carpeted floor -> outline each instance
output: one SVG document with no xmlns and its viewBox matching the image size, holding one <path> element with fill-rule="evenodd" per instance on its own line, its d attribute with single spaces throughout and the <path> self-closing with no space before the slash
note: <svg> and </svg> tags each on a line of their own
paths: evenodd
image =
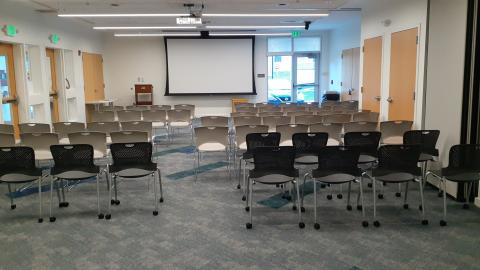
<svg viewBox="0 0 480 270">
<path fill-rule="evenodd" d="M 74 187 L 66 194 L 71 206 L 60 209 L 54 195 L 54 213 L 58 220 L 54 223 L 48 222 L 49 193 L 44 193 L 45 223 L 37 224 L 37 195 L 22 194 L 16 199 L 17 209 L 10 210 L 6 186 L 0 186 L 0 269 L 225 269 L 397 269 L 480 269 L 480 209 L 463 210 L 462 205 L 449 200 L 449 226 L 439 227 L 442 202 L 431 186 L 426 189 L 427 216 L 431 225 L 422 226 L 417 208 L 419 200 L 416 185 L 409 194 L 410 210 L 402 209 L 403 200 L 394 196 L 397 187 L 387 185 L 384 200 L 379 201 L 379 217 L 382 225 L 379 229 L 372 226 L 372 190 L 366 187 L 366 207 L 370 225 L 367 229 L 361 226 L 362 217 L 360 211 L 346 211 L 346 199 L 326 200 L 326 189 L 320 190 L 318 211 L 321 228 L 317 232 L 313 227 L 313 197 L 310 193 L 305 199 L 306 213 L 304 213 L 305 229 L 298 229 L 296 212 L 292 211 L 290 202 L 278 202 L 280 190 L 275 187 L 256 185 L 254 199 L 258 203 L 254 205 L 254 227 L 251 231 L 245 228 L 248 216 L 235 181 L 228 179 L 223 153 L 205 155 L 202 160 L 203 169 L 195 184 L 192 174 L 193 158 L 185 137 L 177 139 L 175 145 L 161 146 L 156 157 L 163 176 L 165 202 L 161 204 L 158 217 L 152 215 L 154 201 L 152 183 L 146 179 L 122 181 L 119 185 L 119 198 L 122 204 L 112 207 L 112 220 L 98 220 L 96 214 L 96 197 L 95 182 L 87 182 Z M 102 210 L 106 208 L 108 202 L 105 180 L 101 179 Z M 355 184 L 352 198 L 354 209 L 357 188 Z"/>
</svg>

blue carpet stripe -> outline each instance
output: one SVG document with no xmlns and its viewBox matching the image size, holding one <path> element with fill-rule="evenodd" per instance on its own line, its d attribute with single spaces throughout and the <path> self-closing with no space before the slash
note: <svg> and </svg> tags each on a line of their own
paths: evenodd
<svg viewBox="0 0 480 270">
<path fill-rule="evenodd" d="M 203 165 L 198 168 L 197 171 L 198 174 L 204 173 L 212 170 L 227 166 L 229 164 L 226 162 L 220 161 L 222 162 L 219 162 Z M 192 169 L 188 170 L 182 171 L 168 175 L 166 177 L 172 180 L 178 180 L 195 175 L 195 169 Z"/>
<path fill-rule="evenodd" d="M 195 150 L 196 149 L 192 146 L 184 146 L 186 147 L 174 148 L 170 149 L 153 153 L 153 157 L 157 157 L 164 156 L 170 154 L 177 153 L 190 154 L 194 152 Z"/>
<path fill-rule="evenodd" d="M 26 188 L 22 190 L 13 191 L 10 196 L 10 193 L 6 193 L 5 196 L 14 198 L 14 199 L 23 197 L 28 196 L 34 194 L 38 194 L 38 183 L 34 183 L 32 187 Z M 95 178 L 91 178 L 91 179 L 84 180 L 79 182 L 74 185 L 77 185 L 87 183 L 95 182 Z M 50 184 L 45 184 L 47 185 L 42 185 L 42 193 L 44 193 L 50 191 Z M 54 184 L 57 185 L 57 184 L 58 183 Z"/>
<path fill-rule="evenodd" d="M 274 195 L 268 198 L 263 200 L 257 201 L 257 203 L 271 208 L 277 209 L 282 207 L 290 203 L 291 201 L 285 198 L 283 198 L 284 193 L 283 192 Z M 305 183 L 305 187 L 304 194 L 305 196 L 313 193 L 313 181 L 312 181 Z M 301 184 L 300 187 L 300 191 L 301 193 L 302 186 Z M 320 185 L 317 185 L 317 188 L 320 188 Z"/>
</svg>

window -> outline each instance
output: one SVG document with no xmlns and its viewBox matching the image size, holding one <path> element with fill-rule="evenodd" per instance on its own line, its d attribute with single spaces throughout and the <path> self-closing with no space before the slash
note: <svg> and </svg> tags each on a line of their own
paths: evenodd
<svg viewBox="0 0 480 270">
<path fill-rule="evenodd" d="M 268 52 L 271 53 L 291 52 L 292 50 L 292 45 L 291 38 L 289 37 L 284 37 L 280 38 L 269 38 L 268 41 Z"/>
<path fill-rule="evenodd" d="M 311 52 L 320 51 L 321 49 L 321 42 L 319 37 L 303 37 L 301 38 L 297 38 L 293 39 L 294 43 L 294 51 L 297 52 Z"/>
</svg>

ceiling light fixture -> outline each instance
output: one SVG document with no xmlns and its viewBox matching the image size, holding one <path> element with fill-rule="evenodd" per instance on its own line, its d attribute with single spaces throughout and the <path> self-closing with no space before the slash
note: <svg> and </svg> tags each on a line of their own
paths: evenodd
<svg viewBox="0 0 480 270">
<path fill-rule="evenodd" d="M 197 32 L 193 33 L 141 33 L 125 34 L 121 34 L 115 33 L 114 36 L 117 37 L 154 37 L 173 36 L 199 36 L 201 35 L 200 32 Z"/>
<path fill-rule="evenodd" d="M 211 25 L 213 26 L 206 26 L 207 29 L 299 29 L 304 28 L 304 25 L 273 25 L 269 26 L 263 25 L 262 26 L 258 25 L 253 25 L 249 26 L 247 25 L 227 26 L 215 26 Z"/>
<path fill-rule="evenodd" d="M 291 33 L 254 33 L 256 32 L 251 33 L 247 33 L 241 32 L 243 33 L 225 32 L 210 32 L 209 35 L 212 36 L 291 36 Z"/>
<path fill-rule="evenodd" d="M 163 29 L 196 29 L 196 27 L 194 26 L 102 26 L 100 27 L 93 27 L 93 29 L 98 30 L 144 30 Z"/>
<path fill-rule="evenodd" d="M 256 13 L 235 14 L 207 13 L 202 14 L 203 17 L 322 17 L 329 16 L 329 14 L 327 13 L 260 13 L 254 14 Z"/>
<path fill-rule="evenodd" d="M 137 14 L 58 14 L 58 17 L 174 17 L 189 16 L 191 15 L 186 13 L 176 14 L 149 14 L 139 13 Z"/>
<path fill-rule="evenodd" d="M 203 17 L 323 17 L 330 15 L 327 13 L 236 13 L 229 14 L 227 13 L 205 13 L 200 15 Z M 188 13 L 175 14 L 163 13 L 126 13 L 122 14 L 108 13 L 102 14 L 58 14 L 59 17 L 177 17 L 192 16 Z"/>
</svg>

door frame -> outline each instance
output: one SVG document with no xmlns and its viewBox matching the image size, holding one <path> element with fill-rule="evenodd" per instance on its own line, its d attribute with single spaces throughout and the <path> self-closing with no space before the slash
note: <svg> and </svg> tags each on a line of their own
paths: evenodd
<svg viewBox="0 0 480 270">
<path fill-rule="evenodd" d="M 17 83 L 16 78 L 15 61 L 14 44 L 8 43 L 1 43 L 0 41 L 0 45 L 7 47 L 6 51 L 7 59 L 7 63 L 6 63 L 8 71 L 8 79 L 7 77 L 9 87 L 10 97 L 17 101 L 10 102 L 11 108 L 12 125 L 13 125 L 16 138 L 19 138 L 19 129 L 18 125 L 19 123 L 19 109 L 18 102 Z M 3 104 L 3 95 L 2 97 L 2 106 Z M 3 121 L 3 114 L 2 119 Z"/>
<path fill-rule="evenodd" d="M 56 122 L 60 121 L 60 107 L 59 96 L 60 88 L 58 84 L 58 76 L 57 57 L 57 53 L 58 55 L 57 49 L 53 48 L 46 47 L 45 49 L 47 58 L 49 58 L 50 64 L 50 69 L 45 72 L 50 72 L 51 76 L 52 86 L 51 84 L 52 89 L 48 89 L 49 91 L 49 96 L 53 105 L 51 108 L 51 116 L 52 122 Z M 52 54 L 53 60 L 49 54 Z"/>
<path fill-rule="evenodd" d="M 314 87 L 315 85 L 314 98 L 314 102 L 318 101 L 319 99 L 320 77 L 320 61 L 321 57 L 320 53 L 316 52 L 317 53 L 309 52 L 299 52 L 297 53 L 293 53 L 292 56 L 292 102 L 297 102 L 297 92 L 296 87 L 298 86 L 297 79 L 297 58 L 300 57 L 307 57 L 313 55 L 316 60 L 315 67 L 315 80 Z"/>
</svg>

